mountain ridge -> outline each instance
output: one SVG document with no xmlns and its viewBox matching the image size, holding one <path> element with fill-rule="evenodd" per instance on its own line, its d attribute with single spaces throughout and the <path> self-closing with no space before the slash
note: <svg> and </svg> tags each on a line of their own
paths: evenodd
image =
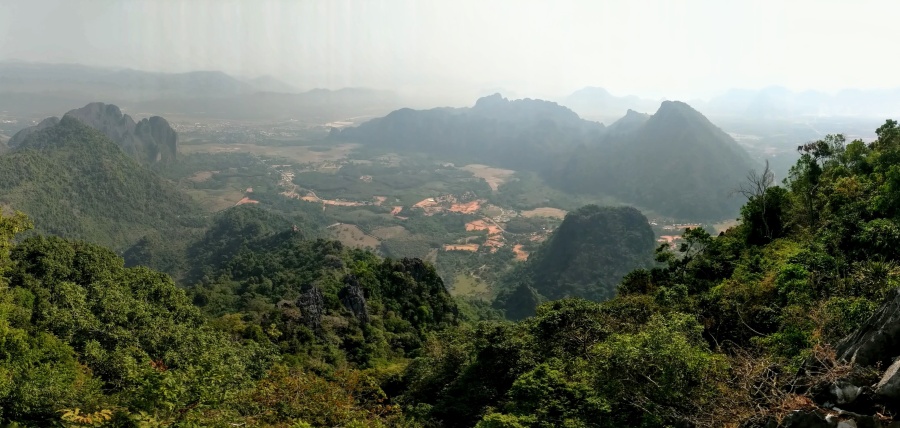
<svg viewBox="0 0 900 428">
<path fill-rule="evenodd" d="M 62 118 L 70 117 L 98 130 L 115 142 L 127 153 L 145 165 L 162 164 L 167 164 L 175 161 L 177 154 L 177 134 L 163 117 L 155 116 L 135 122 L 129 115 L 123 114 L 117 105 L 94 102 L 80 108 L 68 111 Z M 57 125 L 61 121 L 55 117 L 49 117 L 33 127 L 23 129 L 14 135 L 7 144 L 14 147 L 20 144 L 32 134 L 41 130 Z"/>
</svg>

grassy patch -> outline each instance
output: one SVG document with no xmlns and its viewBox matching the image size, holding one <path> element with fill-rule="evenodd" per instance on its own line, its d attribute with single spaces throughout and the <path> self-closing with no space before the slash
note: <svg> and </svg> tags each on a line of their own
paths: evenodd
<svg viewBox="0 0 900 428">
<path fill-rule="evenodd" d="M 490 288 L 487 283 L 471 275 L 465 274 L 457 274 L 453 280 L 453 286 L 450 291 L 452 295 L 464 297 L 473 297 L 485 300 L 490 300 L 491 296 Z"/>
</svg>

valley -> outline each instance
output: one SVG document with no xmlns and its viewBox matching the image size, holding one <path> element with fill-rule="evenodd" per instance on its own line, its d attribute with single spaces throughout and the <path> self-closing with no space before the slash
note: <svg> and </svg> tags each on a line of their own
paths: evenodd
<svg viewBox="0 0 900 428">
<path fill-rule="evenodd" d="M 4 0 L 0 14 L 0 242 L 0 428 L 62 427 L 67 428 L 900 428 L 900 121 L 900 89 L 896 81 L 899 2 L 608 1 L 420 1 Z"/>
<path fill-rule="evenodd" d="M 170 178 L 179 183 L 211 212 L 248 202 L 267 207 L 281 205 L 303 211 L 318 211 L 325 234 L 352 248 L 367 248 L 389 257 L 419 257 L 432 260 L 453 295 L 490 300 L 497 291 L 481 274 L 486 270 L 502 272 L 525 260 L 553 233 L 568 211 L 587 204 L 620 204 L 611 197 L 560 192 L 533 174 L 484 164 L 470 163 L 457 164 L 441 156 L 368 147 L 326 139 L 321 135 L 299 140 L 229 142 L 235 135 L 256 135 L 270 125 L 245 123 L 239 128 L 231 128 L 231 137 L 199 131 L 205 127 L 192 125 L 191 140 L 179 147 L 185 167 Z M 675 245 L 685 227 L 703 227 L 715 231 L 713 224 L 687 223 L 648 214 L 653 229 L 660 241 Z M 252 164 L 234 168 L 236 158 L 254 159 Z M 201 155 L 207 160 L 192 167 L 186 166 Z M 176 129 L 184 125 L 174 122 Z M 221 159 L 220 165 L 211 159 Z"/>
</svg>

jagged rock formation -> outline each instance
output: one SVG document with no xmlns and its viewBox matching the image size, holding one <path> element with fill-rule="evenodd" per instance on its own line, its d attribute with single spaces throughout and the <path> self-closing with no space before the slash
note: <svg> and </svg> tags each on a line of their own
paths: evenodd
<svg viewBox="0 0 900 428">
<path fill-rule="evenodd" d="M 299 297 L 297 301 L 297 306 L 300 310 L 307 327 L 311 330 L 317 332 L 322 332 L 322 320 L 325 314 L 325 304 L 323 292 L 318 287 L 312 286 L 308 286 Z"/>
<path fill-rule="evenodd" d="M 365 297 L 364 291 L 358 280 L 355 276 L 348 274 L 344 279 L 345 286 L 339 291 L 338 296 L 345 307 L 352 312 L 356 319 L 364 324 L 368 324 L 370 319 Z"/>
<path fill-rule="evenodd" d="M 900 423 L 885 416 L 896 415 L 900 409 L 900 335 L 900 291 L 895 291 L 893 298 L 888 299 L 861 327 L 837 344 L 836 353 L 839 361 L 850 365 L 850 370 L 838 379 L 831 379 L 812 386 L 809 392 L 816 404 L 816 409 L 797 410 L 786 416 L 779 426 L 784 427 L 807 428 L 856 427 L 893 428 L 900 427 Z"/>
<path fill-rule="evenodd" d="M 629 109 L 628 109 L 625 116 L 619 119 L 609 126 L 607 129 L 608 134 L 622 134 L 634 131 L 644 124 L 651 116 L 646 113 L 642 113 Z"/>
<path fill-rule="evenodd" d="M 839 343 L 836 349 L 839 357 L 844 360 L 865 366 L 871 366 L 879 364 L 883 367 L 890 365 L 895 357 L 900 356 L 900 293 L 896 292 L 894 298 L 879 309 L 862 327 Z"/>
<path fill-rule="evenodd" d="M 162 164 L 168 164 L 176 159 L 177 147 L 177 134 L 163 117 L 155 116 L 143 119 L 137 122 L 114 105 L 96 102 L 68 112 L 63 116 L 74 118 L 91 127 L 100 131 L 120 146 L 122 150 L 143 164 L 147 165 Z M 18 146 L 30 135 L 35 132 L 55 125 L 60 121 L 55 116 L 44 120 L 34 127 L 26 128 L 20 131 L 11 138 L 8 144 L 13 147 Z"/>
</svg>

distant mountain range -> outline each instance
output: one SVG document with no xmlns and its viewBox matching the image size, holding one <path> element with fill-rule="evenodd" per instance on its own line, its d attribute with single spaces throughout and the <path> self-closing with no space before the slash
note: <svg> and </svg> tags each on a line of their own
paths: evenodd
<svg viewBox="0 0 900 428">
<path fill-rule="evenodd" d="M 744 89 L 733 89 L 707 100 L 691 100 L 692 104 L 712 117 L 727 116 L 743 117 L 750 120 L 765 119 L 782 119 L 806 116 L 835 116 L 876 117 L 880 119 L 900 116 L 900 88 L 871 90 L 846 89 L 834 94 L 830 94 L 818 91 L 808 91 L 796 92 L 782 87 L 775 86 L 756 90 Z M 612 118 L 621 116 L 622 112 L 630 109 L 640 112 L 652 112 L 662 100 L 652 100 L 635 96 L 614 96 L 604 89 L 597 87 L 585 87 L 557 100 L 561 104 L 570 108 L 586 118 L 605 122 Z"/>
<path fill-rule="evenodd" d="M 606 89 L 598 87 L 586 87 L 556 101 L 575 111 L 580 115 L 588 119 L 606 122 L 613 118 L 619 118 L 625 111 L 634 110 L 638 112 L 647 112 L 654 111 L 659 104 L 661 100 L 654 100 L 646 99 L 635 96 L 615 96 L 609 93 Z"/>
<path fill-rule="evenodd" d="M 97 103 L 91 103 L 84 107 L 67 112 L 64 116 L 73 118 L 101 132 L 107 137 L 119 145 L 123 151 L 145 165 L 166 164 L 173 162 L 177 154 L 177 134 L 163 117 L 155 116 L 135 122 L 129 115 L 123 114 L 117 106 L 111 104 Z M 61 122 L 56 116 L 42 120 L 38 125 L 21 130 L 8 141 L 9 146 L 14 147 L 23 143 L 31 135 L 40 131 L 57 125 Z"/>
<path fill-rule="evenodd" d="M 528 99 L 510 101 L 497 94 L 479 99 L 472 108 L 418 110 L 402 109 L 352 128 L 332 131 L 331 138 L 399 150 L 425 152 L 462 162 L 483 162 L 513 169 L 539 172 L 553 185 L 563 190 L 589 194 L 603 194 L 672 217 L 697 220 L 714 220 L 736 215 L 741 200 L 727 197 L 753 166 L 750 156 L 727 134 L 685 103 L 665 101 L 653 116 L 631 111 L 610 126 L 582 119 L 574 112 L 553 102 Z"/>
<path fill-rule="evenodd" d="M 73 105 L 83 105 L 100 99 L 125 107 L 129 111 L 152 112 L 158 114 L 245 120 L 268 119 L 307 118 L 325 121 L 364 115 L 381 115 L 401 106 L 395 93 L 362 88 L 346 88 L 337 90 L 315 89 L 303 92 L 291 85 L 269 76 L 241 79 L 219 71 L 199 71 L 183 73 L 162 73 L 67 64 L 50 64 L 15 62 L 0 62 L 0 110 L 29 115 L 45 115 L 68 108 Z"/>
<path fill-rule="evenodd" d="M 223 97 L 262 91 L 299 92 L 296 88 L 271 77 L 263 77 L 245 80 L 234 77 L 220 71 L 196 71 L 181 73 L 165 73 L 141 71 L 130 69 L 107 68 L 70 64 L 52 64 L 17 62 L 0 62 L 0 92 L 90 92 L 97 98 L 108 99 L 112 97 L 137 101 L 164 98 Z"/>
<path fill-rule="evenodd" d="M 497 94 L 481 98 L 471 108 L 440 108 L 425 110 L 399 109 L 385 116 L 364 123 L 357 127 L 332 131 L 331 138 L 356 141 L 377 146 L 438 154 L 450 159 L 474 159 L 516 169 L 538 169 L 546 165 L 547 161 L 568 153 L 577 146 L 593 144 L 603 135 L 605 128 L 602 124 L 584 120 L 571 110 L 552 102 L 532 99 L 510 100 Z"/>
</svg>

